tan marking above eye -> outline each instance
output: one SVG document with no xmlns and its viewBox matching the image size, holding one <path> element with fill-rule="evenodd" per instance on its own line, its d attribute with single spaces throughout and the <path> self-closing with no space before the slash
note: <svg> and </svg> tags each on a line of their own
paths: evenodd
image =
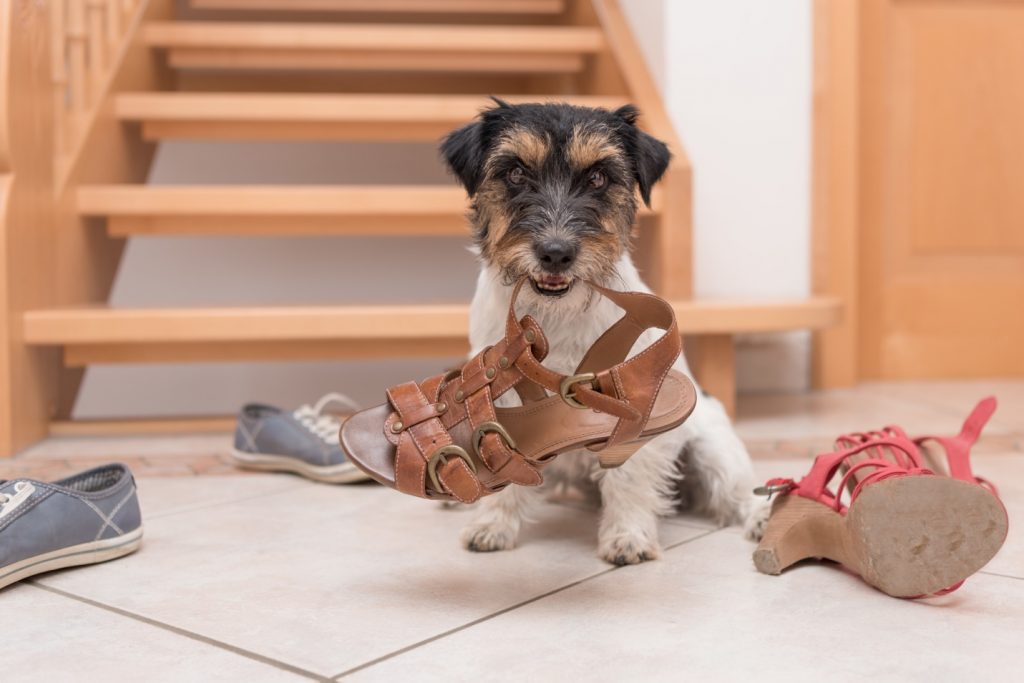
<svg viewBox="0 0 1024 683">
<path fill-rule="evenodd" d="M 601 161 L 621 157 L 622 151 L 609 134 L 602 131 L 584 130 L 579 127 L 575 127 L 571 138 L 566 146 L 565 152 L 567 161 L 577 170 L 584 170 Z"/>
<path fill-rule="evenodd" d="M 546 137 L 532 131 L 519 127 L 514 127 L 503 134 L 499 143 L 495 148 L 495 154 L 510 154 L 516 156 L 525 165 L 532 168 L 540 168 L 550 152 L 550 146 Z"/>
</svg>

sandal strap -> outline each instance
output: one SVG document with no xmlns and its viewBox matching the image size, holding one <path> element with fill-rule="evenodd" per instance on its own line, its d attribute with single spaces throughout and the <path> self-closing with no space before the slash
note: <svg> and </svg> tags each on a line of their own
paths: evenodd
<svg viewBox="0 0 1024 683">
<path fill-rule="evenodd" d="M 396 487 L 399 491 L 422 497 L 426 496 L 426 485 L 432 465 L 437 479 L 450 494 L 462 502 L 473 502 L 483 495 L 481 483 L 471 468 L 471 462 L 454 442 L 437 415 L 438 405 L 429 401 L 422 388 L 413 381 L 388 388 L 387 395 L 398 416 L 398 421 L 387 420 L 385 429 L 398 430 L 395 465 Z M 440 376 L 426 381 L 426 385 L 438 380 Z M 457 457 L 444 457 L 450 452 Z"/>
<path fill-rule="evenodd" d="M 876 440 L 866 440 L 839 451 L 817 455 L 808 474 L 798 481 L 787 479 L 773 479 L 768 481 L 764 490 L 782 494 L 796 494 L 831 507 L 841 514 L 845 514 L 848 507 L 842 503 L 841 496 L 843 490 L 850 486 L 850 502 L 854 501 L 866 486 L 896 476 L 921 475 L 932 475 L 932 471 L 922 465 L 919 452 L 909 440 L 896 438 L 880 438 Z M 884 457 L 874 457 L 859 461 L 847 468 L 834 491 L 828 486 L 847 459 L 877 448 L 901 453 L 900 462 Z M 854 479 L 854 475 L 867 467 L 873 469 L 868 475 Z"/>
<path fill-rule="evenodd" d="M 970 459 L 970 451 L 980 436 L 983 429 L 994 413 L 997 407 L 996 397 L 990 396 L 980 401 L 966 419 L 959 434 L 953 437 L 927 435 L 913 439 L 915 444 L 922 445 L 928 441 L 935 441 L 944 449 L 950 476 L 964 481 L 975 482 L 987 488 L 998 497 L 998 492 L 993 484 L 984 479 L 973 474 Z"/>
<path fill-rule="evenodd" d="M 559 395 L 571 405 L 597 410 L 619 418 L 611 436 L 605 443 L 592 447 L 594 451 L 637 438 L 648 421 L 662 384 L 681 352 L 681 339 L 672 306 L 654 295 L 634 292 L 620 292 L 587 281 L 588 286 L 623 309 L 624 315 L 594 343 L 572 376 L 566 376 L 544 367 L 528 347 L 515 364 L 528 379 Z M 527 278 L 523 277 L 513 289 L 506 326 L 506 339 L 515 338 L 523 331 L 515 312 L 515 302 Z M 664 334 L 643 351 L 627 359 L 629 352 L 642 334 L 651 328 L 664 330 Z"/>
<path fill-rule="evenodd" d="M 410 382 L 387 389 L 388 399 L 395 411 L 385 422 L 384 433 L 396 446 L 396 488 L 402 492 L 428 498 L 428 485 L 438 493 L 450 495 L 463 502 L 470 503 L 510 482 L 538 486 L 543 480 L 537 467 L 517 450 L 512 440 L 497 421 L 493 400 L 518 385 L 525 377 L 514 366 L 515 359 L 527 349 L 526 333 L 536 340 L 541 331 L 535 321 L 525 320 L 523 334 L 483 350 L 467 362 L 462 369 L 431 377 L 419 384 Z M 457 427 L 470 432 L 470 438 L 461 440 L 465 447 L 458 445 L 449 430 Z M 476 471 L 474 456 L 493 474 L 481 476 L 485 473 Z M 541 344 L 541 353 L 546 352 L 546 344 Z"/>
</svg>

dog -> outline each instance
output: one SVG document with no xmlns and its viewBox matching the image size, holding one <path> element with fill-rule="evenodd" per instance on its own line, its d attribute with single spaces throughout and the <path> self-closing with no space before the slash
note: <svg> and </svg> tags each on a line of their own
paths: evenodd
<svg viewBox="0 0 1024 683">
<path fill-rule="evenodd" d="M 551 345 L 544 365 L 570 376 L 592 343 L 621 316 L 621 310 L 580 281 L 591 281 L 613 289 L 649 292 L 629 254 L 639 198 L 649 206 L 652 190 L 667 168 L 671 155 L 666 145 L 637 127 L 639 111 L 630 104 L 613 111 L 560 104 L 509 104 L 495 97 L 493 105 L 467 125 L 448 134 L 441 143 L 441 157 L 472 199 L 468 217 L 481 267 L 470 309 L 471 357 L 502 336 L 514 282 L 528 274 L 531 287 L 525 287 L 517 303 L 517 315 L 530 314 L 539 322 Z M 601 470 L 592 454 L 564 453 L 545 469 L 546 479 L 596 487 L 601 503 L 598 556 L 619 566 L 658 558 L 661 552 L 657 530 L 657 518 L 674 512 L 684 497 L 690 507 L 710 515 L 721 524 L 744 523 L 747 537 L 758 539 L 767 518 L 768 505 L 752 495 L 753 473 L 749 456 L 719 401 L 703 394 L 690 418 L 681 426 L 649 441 L 618 469 Z M 473 551 L 497 551 L 514 547 L 522 525 L 541 496 L 533 487 L 511 486 L 481 501 L 474 519 L 461 533 L 462 545 Z M 632 351 L 649 346 L 662 332 L 648 329 Z M 693 378 L 682 355 L 674 367 Z M 501 405 L 516 405 L 518 399 L 509 391 Z"/>
</svg>

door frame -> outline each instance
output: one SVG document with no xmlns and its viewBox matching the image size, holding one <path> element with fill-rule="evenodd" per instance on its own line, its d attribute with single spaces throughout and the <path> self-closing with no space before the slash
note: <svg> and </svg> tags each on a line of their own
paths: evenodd
<svg viewBox="0 0 1024 683">
<path fill-rule="evenodd" d="M 859 237 L 861 217 L 860 194 L 861 123 L 860 45 L 862 0 L 813 0 L 812 154 L 811 229 L 811 281 L 813 294 L 838 297 L 844 304 L 844 316 L 839 325 L 814 333 L 811 358 L 812 386 L 816 388 L 835 388 L 855 385 L 861 378 L 859 334 L 860 307 L 859 294 Z"/>
</svg>

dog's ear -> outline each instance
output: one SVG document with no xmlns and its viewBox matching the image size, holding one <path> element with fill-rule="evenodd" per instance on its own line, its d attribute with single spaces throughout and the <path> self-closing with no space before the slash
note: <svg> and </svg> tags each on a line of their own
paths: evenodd
<svg viewBox="0 0 1024 683">
<path fill-rule="evenodd" d="M 636 127 L 639 111 L 632 105 L 625 105 L 612 113 L 626 126 L 620 128 L 625 145 L 625 149 L 632 162 L 641 197 L 646 205 L 650 206 L 651 190 L 665 172 L 672 156 L 666 144 Z"/>
<path fill-rule="evenodd" d="M 483 138 L 483 123 L 478 120 L 448 134 L 441 143 L 441 153 L 448 167 L 465 188 L 470 197 L 475 194 L 482 180 L 483 169 L 485 157 L 485 146 Z"/>
<path fill-rule="evenodd" d="M 448 167 L 466 189 L 470 197 L 474 195 L 483 179 L 486 157 L 491 143 L 507 126 L 514 111 L 513 106 L 497 97 L 491 96 L 495 106 L 481 112 L 478 120 L 448 134 L 441 143 L 441 153 Z"/>
</svg>

